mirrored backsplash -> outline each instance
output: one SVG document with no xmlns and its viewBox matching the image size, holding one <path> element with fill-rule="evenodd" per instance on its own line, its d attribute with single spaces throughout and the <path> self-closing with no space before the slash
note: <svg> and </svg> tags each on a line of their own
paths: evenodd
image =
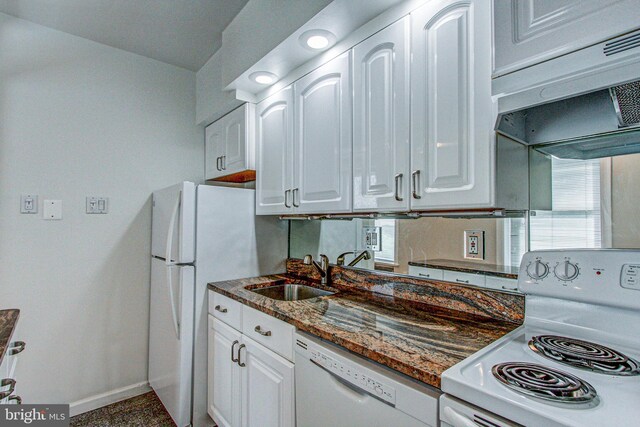
<svg viewBox="0 0 640 427">
<path fill-rule="evenodd" d="M 514 284 L 501 282 L 502 278 L 514 280 L 522 257 L 527 250 L 590 248 L 613 248 L 640 249 L 640 153 L 597 159 L 560 159 L 531 149 L 530 154 L 530 195 L 531 209 L 518 218 L 453 218 L 431 217 L 398 219 L 394 218 L 338 220 L 292 220 L 290 230 L 290 257 L 303 258 L 307 253 L 312 255 L 327 254 L 331 263 L 348 265 L 357 262 L 354 267 L 437 278 L 471 284 L 478 277 L 446 275 L 452 271 L 485 274 L 484 286 L 505 290 L 513 289 Z M 433 275 L 423 268 L 437 269 Z M 368 257 L 360 256 L 369 247 Z M 489 280 L 489 276 L 498 277 L 498 281 Z"/>
<path fill-rule="evenodd" d="M 388 271 L 400 274 L 410 274 L 410 266 L 424 266 L 436 268 L 448 268 L 465 267 L 467 263 L 476 270 L 493 272 L 497 270 L 511 272 L 518 266 L 526 248 L 526 222 L 524 218 L 477 218 L 469 219 L 430 217 L 413 219 L 393 219 L 307 220 L 291 221 L 290 246 L 290 257 L 303 258 L 307 253 L 316 257 L 320 254 L 328 255 L 331 263 L 349 265 L 365 250 L 369 250 L 370 258 L 360 257 L 355 267 L 373 270 Z"/>
</svg>

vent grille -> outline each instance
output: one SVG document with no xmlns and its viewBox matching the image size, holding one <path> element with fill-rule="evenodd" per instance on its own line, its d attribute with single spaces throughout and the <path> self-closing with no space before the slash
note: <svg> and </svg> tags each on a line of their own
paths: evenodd
<svg viewBox="0 0 640 427">
<path fill-rule="evenodd" d="M 623 52 L 640 46 L 640 31 L 636 31 L 629 34 L 612 40 L 612 41 L 605 43 L 603 51 L 606 56 L 609 56 Z"/>
<path fill-rule="evenodd" d="M 637 81 L 617 86 L 611 88 L 610 91 L 621 128 L 633 125 L 640 124 L 640 81 Z"/>
<path fill-rule="evenodd" d="M 307 348 L 307 344 L 304 342 L 298 339 L 296 339 L 296 344 L 300 347 L 306 350 Z"/>
</svg>

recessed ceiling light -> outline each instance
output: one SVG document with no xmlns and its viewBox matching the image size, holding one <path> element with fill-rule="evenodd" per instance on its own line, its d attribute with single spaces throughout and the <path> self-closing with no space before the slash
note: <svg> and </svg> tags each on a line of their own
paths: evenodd
<svg viewBox="0 0 640 427">
<path fill-rule="evenodd" d="M 305 32 L 300 36 L 299 40 L 303 47 L 315 51 L 319 51 L 324 50 L 330 47 L 334 44 L 336 40 L 336 36 L 332 33 L 325 30 L 310 30 Z"/>
<path fill-rule="evenodd" d="M 277 80 L 277 76 L 273 73 L 262 71 L 258 71 L 250 74 L 249 78 L 259 84 L 266 85 L 274 84 Z"/>
</svg>

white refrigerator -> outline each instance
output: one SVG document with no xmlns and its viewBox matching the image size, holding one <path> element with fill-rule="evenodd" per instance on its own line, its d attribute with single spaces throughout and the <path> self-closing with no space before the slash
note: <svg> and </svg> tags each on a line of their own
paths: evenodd
<svg viewBox="0 0 640 427">
<path fill-rule="evenodd" d="M 149 353 L 149 383 L 159 397 L 178 427 L 192 426 L 197 427 L 214 425 L 207 412 L 207 282 L 250 277 L 284 271 L 287 254 L 287 223 L 276 218 L 255 215 L 255 190 L 247 189 L 196 185 L 191 182 L 185 182 L 153 193 Z"/>
</svg>

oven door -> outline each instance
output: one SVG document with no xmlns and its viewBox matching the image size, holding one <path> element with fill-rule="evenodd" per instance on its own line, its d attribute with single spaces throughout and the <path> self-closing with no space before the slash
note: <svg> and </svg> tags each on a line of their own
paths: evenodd
<svg viewBox="0 0 640 427">
<path fill-rule="evenodd" d="M 489 412 L 476 407 L 446 394 L 440 396 L 440 427 L 517 427 L 521 425 L 505 419 Z"/>
</svg>

